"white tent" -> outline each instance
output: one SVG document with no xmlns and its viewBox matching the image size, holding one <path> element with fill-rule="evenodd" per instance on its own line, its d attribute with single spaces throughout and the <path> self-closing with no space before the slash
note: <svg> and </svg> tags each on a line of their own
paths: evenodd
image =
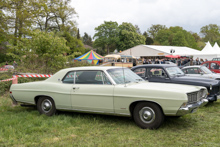
<svg viewBox="0 0 220 147">
<path fill-rule="evenodd" d="M 214 50 L 209 41 L 205 44 L 207 45 L 201 50 L 201 54 L 216 54 L 215 50 Z"/>
<path fill-rule="evenodd" d="M 118 54 L 125 55 L 131 55 L 137 57 L 137 58 L 149 56 L 164 56 L 172 54 L 174 55 L 187 56 L 191 56 L 195 54 L 199 54 L 200 52 L 200 51 L 187 47 L 168 46 L 153 45 L 139 45 L 132 48 L 126 50 Z"/>
<path fill-rule="evenodd" d="M 216 41 L 213 47 L 214 51 L 218 54 L 220 54 L 220 48 L 217 43 Z"/>
<path fill-rule="evenodd" d="M 194 55 L 193 58 L 196 59 L 196 58 L 203 59 L 212 60 L 213 58 L 220 57 L 220 49 L 218 45 L 216 44 L 218 43 L 215 43 L 215 47 L 212 47 L 209 41 L 208 41 L 206 45 L 202 50 L 201 52 Z"/>
</svg>

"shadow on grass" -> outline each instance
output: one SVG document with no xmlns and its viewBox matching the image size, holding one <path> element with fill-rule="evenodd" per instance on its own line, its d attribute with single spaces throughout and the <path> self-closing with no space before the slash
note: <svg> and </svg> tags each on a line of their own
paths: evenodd
<svg viewBox="0 0 220 147">
<path fill-rule="evenodd" d="M 133 119 L 130 117 L 117 116 L 98 114 L 82 113 L 78 112 L 64 111 L 57 111 L 57 113 L 55 117 L 63 117 L 67 116 L 68 117 L 80 119 L 84 119 L 83 123 L 84 122 L 91 122 L 91 120 L 93 120 L 99 123 L 106 123 L 110 125 L 115 124 L 119 124 L 125 126 L 123 127 L 131 126 L 135 126 L 138 128 L 135 123 Z M 164 122 L 162 126 L 161 125 L 160 130 L 163 129 L 182 130 L 186 129 L 195 125 L 196 125 L 196 122 L 194 117 L 189 114 L 187 116 L 183 116 L 179 118 L 171 117 L 166 117 Z M 26 107 L 16 106 L 14 107 L 10 107 L 10 108 L 6 110 L 11 113 L 16 113 L 17 115 L 21 114 L 21 115 L 25 112 L 29 112 L 33 115 L 40 116 L 39 113 L 36 113 L 37 111 L 36 107 Z"/>
</svg>

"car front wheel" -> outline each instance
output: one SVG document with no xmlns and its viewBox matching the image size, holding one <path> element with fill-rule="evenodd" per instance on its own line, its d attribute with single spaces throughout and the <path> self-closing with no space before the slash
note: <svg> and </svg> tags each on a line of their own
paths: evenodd
<svg viewBox="0 0 220 147">
<path fill-rule="evenodd" d="M 156 129 L 160 127 L 164 120 L 164 115 L 162 111 L 158 105 L 153 103 L 145 102 L 140 102 L 142 103 L 138 103 L 134 109 L 133 113 L 133 117 L 136 124 L 140 127 L 144 129 Z"/>
<path fill-rule="evenodd" d="M 56 110 L 54 101 L 50 98 L 48 97 L 42 97 L 38 100 L 37 104 L 37 108 L 40 113 L 40 114 L 44 114 L 48 116 L 51 116 L 55 114 Z"/>
</svg>

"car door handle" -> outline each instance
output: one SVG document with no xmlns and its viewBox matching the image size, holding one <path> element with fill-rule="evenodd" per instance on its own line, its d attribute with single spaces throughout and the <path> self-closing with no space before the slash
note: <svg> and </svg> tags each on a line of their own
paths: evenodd
<svg viewBox="0 0 220 147">
<path fill-rule="evenodd" d="M 73 87 L 73 90 L 79 89 L 79 87 Z"/>
</svg>

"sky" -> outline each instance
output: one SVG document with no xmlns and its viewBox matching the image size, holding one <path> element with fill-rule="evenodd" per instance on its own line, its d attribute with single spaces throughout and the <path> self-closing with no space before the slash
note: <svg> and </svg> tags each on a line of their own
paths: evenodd
<svg viewBox="0 0 220 147">
<path fill-rule="evenodd" d="M 95 33 L 95 28 L 104 23 L 104 21 L 116 21 L 119 25 L 123 22 L 128 22 L 134 25 L 138 25 L 142 33 L 148 29 L 154 24 L 159 24 L 167 26 L 165 27 L 175 26 L 179 26 L 188 31 L 191 31 L 199 34 L 201 27 L 211 24 L 215 24 L 220 25 L 220 0 L 72 0 L 71 5 L 74 8 L 78 15 L 75 19 L 78 27 L 80 31 L 80 35 L 83 36 L 85 32 L 92 37 Z"/>
</svg>

